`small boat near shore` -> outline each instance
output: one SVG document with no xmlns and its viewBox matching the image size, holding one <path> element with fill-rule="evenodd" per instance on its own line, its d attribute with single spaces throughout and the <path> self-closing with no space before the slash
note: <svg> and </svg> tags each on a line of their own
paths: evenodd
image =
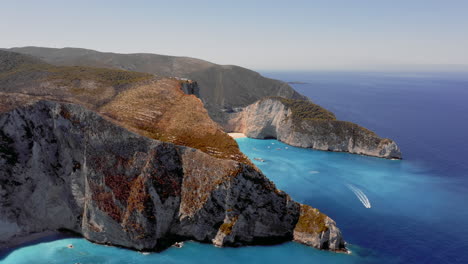
<svg viewBox="0 0 468 264">
<path fill-rule="evenodd" d="M 182 248 L 184 246 L 184 242 L 177 242 L 173 244 L 173 247 L 180 248 Z"/>
</svg>

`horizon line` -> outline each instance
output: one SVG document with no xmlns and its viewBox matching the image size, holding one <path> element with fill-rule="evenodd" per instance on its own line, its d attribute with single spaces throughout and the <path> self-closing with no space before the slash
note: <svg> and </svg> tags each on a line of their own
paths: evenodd
<svg viewBox="0 0 468 264">
<path fill-rule="evenodd" d="M 395 63 L 367 64 L 361 63 L 341 65 L 315 65 L 307 68 L 303 67 L 293 68 L 285 68 L 277 67 L 267 68 L 251 67 L 234 64 L 222 64 L 214 62 L 210 60 L 187 55 L 174 55 L 143 51 L 144 52 L 129 52 L 103 51 L 98 49 L 67 46 L 65 47 L 50 47 L 42 46 L 29 45 L 25 46 L 13 46 L 5 48 L 0 48 L 0 50 L 8 50 L 18 48 L 34 48 L 57 49 L 77 49 L 88 50 L 103 53 L 109 53 L 126 55 L 139 54 L 147 54 L 164 56 L 195 59 L 223 66 L 236 66 L 260 72 L 308 72 L 329 71 L 360 72 L 364 71 L 369 72 L 445 72 L 463 73 L 468 71 L 468 64 L 446 64 L 434 63 L 424 64 L 412 63 L 399 64 Z"/>
</svg>

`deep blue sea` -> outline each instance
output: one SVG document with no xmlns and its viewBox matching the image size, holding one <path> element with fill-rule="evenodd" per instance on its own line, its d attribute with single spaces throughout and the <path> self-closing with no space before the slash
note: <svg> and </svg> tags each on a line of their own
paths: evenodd
<svg viewBox="0 0 468 264">
<path fill-rule="evenodd" d="M 253 161 L 281 189 L 287 192 L 296 200 L 316 207 L 333 218 L 341 229 L 352 253 L 348 255 L 317 250 L 294 243 L 270 246 L 235 248 L 217 248 L 210 245 L 188 242 L 182 249 L 172 248 L 161 253 L 146 255 L 123 249 L 96 245 L 79 238 L 50 238 L 4 253 L 0 258 L 1 264 L 43 263 L 270 263 L 468 263 L 468 120 L 468 74 L 449 73 L 378 73 L 339 72 L 284 73 L 263 73 L 270 77 L 287 81 L 300 81 L 306 84 L 293 84 L 294 88 L 335 113 L 339 119 L 353 121 L 373 130 L 382 136 L 394 139 L 402 150 L 405 160 L 397 161 L 340 153 L 335 153 L 296 148 L 274 140 L 237 139 L 241 150 L 251 158 L 263 158 L 265 162 Z M 65 247 L 71 243 L 75 245 L 73 249 Z"/>
</svg>

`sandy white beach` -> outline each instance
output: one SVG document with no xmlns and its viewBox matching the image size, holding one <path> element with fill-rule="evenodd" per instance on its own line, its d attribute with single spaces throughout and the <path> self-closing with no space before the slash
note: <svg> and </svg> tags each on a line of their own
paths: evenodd
<svg viewBox="0 0 468 264">
<path fill-rule="evenodd" d="M 228 136 L 229 134 L 232 138 L 236 139 L 237 138 L 245 138 L 246 136 L 245 134 L 241 133 L 228 133 Z"/>
</svg>

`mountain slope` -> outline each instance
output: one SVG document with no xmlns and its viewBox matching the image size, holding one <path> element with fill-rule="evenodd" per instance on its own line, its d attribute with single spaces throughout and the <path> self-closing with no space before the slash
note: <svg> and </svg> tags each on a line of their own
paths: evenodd
<svg viewBox="0 0 468 264">
<path fill-rule="evenodd" d="M 240 151 L 236 142 L 228 135 L 222 131 L 221 127 L 210 118 L 201 101 L 193 95 L 184 94 L 183 90 L 193 90 L 197 84 L 190 81 L 181 81 L 176 79 L 157 77 L 150 74 L 120 70 L 79 66 L 54 66 L 28 56 L 0 50 L 0 65 L 10 65 L 0 72 L 0 112 L 4 112 L 26 104 L 30 104 L 43 99 L 77 103 L 102 114 L 113 122 L 130 130 L 151 138 L 199 149 L 215 157 L 235 160 L 249 164 L 251 163 Z"/>
<path fill-rule="evenodd" d="M 205 83 L 205 87 L 219 87 L 215 89 L 184 89 L 192 94 L 200 95 L 205 101 L 204 105 L 211 117 L 227 131 L 244 132 L 248 137 L 261 138 L 269 137 L 276 138 L 294 146 L 309 147 L 322 150 L 343 151 L 387 158 L 401 158 L 401 153 L 396 143 L 389 139 L 382 139 L 372 132 L 353 123 L 335 120 L 333 113 L 313 104 L 309 100 L 297 99 L 296 92 L 284 83 L 265 78 L 254 72 L 247 74 L 250 78 L 244 78 L 247 70 L 239 67 L 214 65 L 204 61 L 189 58 L 173 57 L 148 54 L 122 54 L 104 53 L 88 50 L 67 48 L 63 49 L 54 49 L 29 47 L 16 49 L 21 51 L 36 55 L 42 55 L 57 64 L 81 64 L 102 65 L 111 67 L 136 68 L 145 70 L 154 69 L 165 75 L 184 74 L 188 72 L 196 80 Z M 202 149 L 210 144 L 205 143 L 207 138 L 194 137 L 188 133 L 184 133 L 190 137 L 178 135 L 181 140 L 172 142 Z M 264 98 L 273 98 L 276 93 L 281 95 L 275 97 L 281 105 L 273 110 L 272 106 L 260 107 L 261 111 L 249 111 L 260 103 L 265 103 Z M 287 122 L 288 118 L 281 119 L 281 112 L 274 112 L 283 110 L 283 106 L 294 111 L 292 116 L 296 122 Z M 228 106 L 233 102 L 253 102 L 248 105 L 240 103 L 235 106 Z M 225 144 L 221 142 L 224 148 L 236 149 L 231 143 Z M 208 147 L 203 150 L 215 153 L 219 150 Z M 160 139 L 167 140 L 169 137 L 156 133 L 152 135 L 161 135 Z M 165 135 L 174 134 L 174 131 L 166 131 Z M 246 86 L 252 89 L 245 91 Z M 234 153 L 233 157 L 241 157 Z M 270 88 L 262 89 L 265 85 Z M 264 120 L 268 116 L 270 120 Z M 265 130 L 270 130 L 265 134 Z"/>
<path fill-rule="evenodd" d="M 72 48 L 59 49 L 35 47 L 12 48 L 13 51 L 38 57 L 49 63 L 57 65 L 76 65 L 122 69 L 155 74 L 159 76 L 174 76 L 196 80 L 200 87 L 200 96 L 211 117 L 218 122 L 224 122 L 225 112 L 234 108 L 246 106 L 266 96 L 279 96 L 287 98 L 302 99 L 307 99 L 298 93 L 287 84 L 277 80 L 266 78 L 255 72 L 238 66 L 220 65 L 193 58 L 168 56 L 152 54 L 125 54 L 107 53 L 84 49 Z"/>
</svg>

